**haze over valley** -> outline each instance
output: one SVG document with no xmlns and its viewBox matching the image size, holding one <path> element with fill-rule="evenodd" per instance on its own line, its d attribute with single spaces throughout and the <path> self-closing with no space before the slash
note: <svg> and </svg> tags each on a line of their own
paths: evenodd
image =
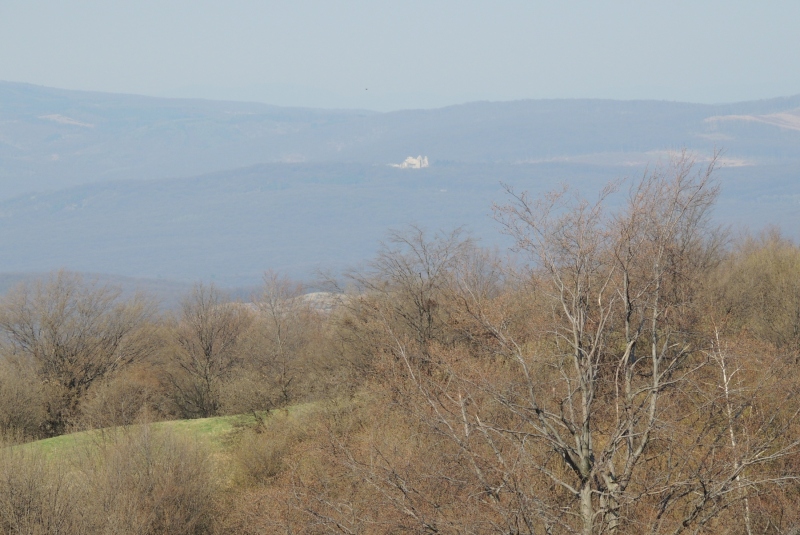
<svg viewBox="0 0 800 535">
<path fill-rule="evenodd" d="M 389 229 L 415 224 L 433 231 L 463 226 L 487 245 L 508 245 L 491 216 L 491 204 L 506 202 L 505 183 L 520 191 L 544 192 L 568 183 L 582 191 L 597 190 L 611 180 L 638 176 L 686 148 L 701 164 L 719 150 L 718 175 L 724 189 L 715 214 L 719 222 L 758 229 L 772 223 L 796 238 L 800 223 L 800 96 L 722 105 L 706 105 L 659 101 L 565 100 L 479 102 L 436 109 L 386 112 L 278 107 L 254 103 L 159 98 L 63 90 L 2 81 L 0 89 L 0 238 L 8 254 L 0 262 L 0 272 L 44 272 L 59 268 L 184 283 L 208 279 L 229 287 L 257 285 L 264 270 L 272 269 L 309 282 L 320 269 L 338 271 L 370 258 Z M 428 158 L 429 167 L 414 170 L 392 167 L 417 154 Z"/>
</svg>

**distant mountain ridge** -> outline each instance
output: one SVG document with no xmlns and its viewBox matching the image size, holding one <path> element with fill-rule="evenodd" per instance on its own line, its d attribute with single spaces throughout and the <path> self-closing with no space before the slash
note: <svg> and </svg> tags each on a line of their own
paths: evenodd
<svg viewBox="0 0 800 535">
<path fill-rule="evenodd" d="M 799 158 L 800 131 L 781 128 L 761 122 L 708 120 L 728 116 L 746 116 L 793 112 L 800 116 L 800 96 L 720 105 L 691 104 L 656 101 L 569 100 L 537 100 L 506 102 L 478 102 L 431 110 L 414 110 L 380 113 L 357 110 L 321 110 L 270 106 L 265 104 L 173 99 L 61 90 L 0 81 L 0 199 L 31 191 L 51 190 L 85 183 L 123 179 L 155 179 L 195 175 L 261 163 L 322 162 L 349 162 L 369 164 L 389 164 L 417 154 L 428 155 L 432 162 L 513 163 L 611 153 L 640 153 L 685 147 L 706 153 L 723 146 L 730 157 L 760 162 Z"/>
<path fill-rule="evenodd" d="M 491 216 L 491 203 L 506 201 L 501 181 L 521 190 L 546 191 L 565 181 L 588 195 L 610 179 L 636 176 L 685 147 L 703 161 L 722 148 L 719 174 L 724 189 L 717 212 L 721 221 L 754 226 L 777 223 L 789 234 L 800 238 L 800 127 L 800 96 L 721 105 L 707 105 L 651 101 L 553 100 L 472 103 L 432 110 L 412 110 L 384 113 L 356 110 L 318 110 L 249 103 L 170 99 L 68 91 L 0 81 L 0 244 L 6 252 L 0 259 L 0 272 L 40 272 L 63 267 L 79 271 L 187 282 L 203 279 L 229 286 L 257 286 L 265 269 L 275 269 L 308 281 L 318 269 L 342 269 L 371 257 L 387 229 L 415 223 L 435 231 L 464 225 L 487 245 L 507 246 Z M 428 156 L 430 166 L 418 169 L 399 169 L 388 166 L 416 155 Z"/>
</svg>

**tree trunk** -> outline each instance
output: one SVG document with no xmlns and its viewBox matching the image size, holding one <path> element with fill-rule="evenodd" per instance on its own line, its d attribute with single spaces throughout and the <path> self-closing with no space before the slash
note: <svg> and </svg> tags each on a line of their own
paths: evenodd
<svg viewBox="0 0 800 535">
<path fill-rule="evenodd" d="M 594 514 L 592 502 L 592 493 L 591 482 L 588 478 L 583 484 L 580 490 L 580 512 L 583 522 L 583 535 L 592 535 L 593 531 L 593 526 Z"/>
</svg>

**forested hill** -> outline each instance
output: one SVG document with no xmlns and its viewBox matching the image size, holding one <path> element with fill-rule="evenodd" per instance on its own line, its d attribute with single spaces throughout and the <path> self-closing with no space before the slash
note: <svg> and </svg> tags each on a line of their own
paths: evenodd
<svg viewBox="0 0 800 535">
<path fill-rule="evenodd" d="M 202 278 L 228 286 L 257 285 L 264 270 L 273 269 L 304 280 L 314 280 L 317 270 L 348 268 L 372 257 L 388 230 L 413 223 L 433 231 L 463 226 L 488 246 L 506 248 L 509 244 L 491 215 L 492 202 L 503 204 L 510 200 L 500 182 L 537 194 L 567 183 L 588 194 L 613 179 L 641 177 L 641 167 L 607 166 L 573 163 L 508 164 L 453 164 L 414 170 L 356 164 L 265 164 L 189 178 L 142 181 L 116 181 L 79 186 L 45 194 L 27 195 L 0 202 L 0 242 L 9 254 L 1 256 L 0 272 L 46 271 L 63 267 L 74 270 L 192 282 Z M 788 235 L 797 237 L 800 194 L 797 166 L 762 166 L 755 175 L 751 167 L 729 167 L 718 170 L 724 191 L 715 213 L 720 222 L 758 229 L 768 223 L 779 224 Z"/>
<path fill-rule="evenodd" d="M 5 198 L 27 192 L 61 188 L 84 183 L 121 179 L 149 179 L 188 176 L 270 162 L 349 162 L 377 164 L 400 162 L 409 155 L 426 154 L 432 162 L 501 163 L 574 160 L 621 164 L 648 160 L 648 153 L 685 147 L 706 153 L 722 147 L 730 161 L 753 164 L 800 159 L 800 96 L 722 105 L 705 105 L 652 101 L 568 100 L 538 100 L 507 102 L 479 102 L 431 110 L 412 110 L 384 113 L 355 110 L 320 110 L 269 106 L 264 104 L 171 99 L 62 90 L 0 81 L 0 197 Z"/>
<path fill-rule="evenodd" d="M 203 279 L 236 286 L 257 284 L 266 268 L 307 280 L 319 269 L 340 269 L 371 258 L 388 229 L 413 223 L 433 231 L 464 226 L 487 245 L 507 246 L 491 216 L 491 205 L 508 201 L 501 182 L 523 191 L 544 192 L 567 182 L 587 193 L 614 179 L 640 176 L 685 147 L 704 165 L 715 151 L 721 150 L 718 175 L 724 189 L 715 213 L 720 222 L 759 228 L 773 223 L 795 238 L 800 227 L 800 96 L 717 106 L 653 101 L 557 100 L 472 103 L 438 109 L 378 113 L 361 110 L 323 110 L 274 107 L 266 104 L 169 99 L 60 90 L 0 81 L 0 244 L 7 253 L 0 259 L 0 272 L 45 272 L 60 268 L 141 278 L 190 282 Z M 388 166 L 418 155 L 428 156 L 430 168 L 398 169 Z"/>
</svg>

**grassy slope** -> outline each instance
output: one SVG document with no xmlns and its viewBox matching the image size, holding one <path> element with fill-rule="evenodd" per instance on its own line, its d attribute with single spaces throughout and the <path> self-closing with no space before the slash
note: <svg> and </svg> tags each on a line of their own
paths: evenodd
<svg viewBox="0 0 800 535">
<path fill-rule="evenodd" d="M 151 424 L 154 429 L 172 432 L 178 436 L 196 440 L 207 447 L 215 454 L 225 453 L 230 445 L 234 442 L 237 432 L 256 423 L 254 415 L 236 415 L 198 419 L 158 422 Z M 107 436 L 120 431 L 112 429 L 100 429 L 69 434 L 28 443 L 21 447 L 32 452 L 43 454 L 47 458 L 63 459 L 94 444 L 102 443 Z M 299 422 L 316 407 L 315 403 L 299 404 L 286 409 L 272 411 L 264 420 L 267 432 L 273 422 L 287 420 Z"/>
</svg>

